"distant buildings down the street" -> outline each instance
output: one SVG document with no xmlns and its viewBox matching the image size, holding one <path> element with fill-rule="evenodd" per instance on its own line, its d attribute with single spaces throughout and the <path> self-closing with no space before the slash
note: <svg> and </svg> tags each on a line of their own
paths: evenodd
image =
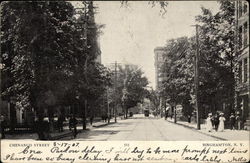
<svg viewBox="0 0 250 163">
<path fill-rule="evenodd" d="M 155 56 L 154 54 L 155 61 L 154 66 L 155 64 L 155 75 L 156 85 L 156 89 L 158 92 L 162 84 L 164 78 L 164 74 L 162 68 L 162 67 L 164 63 L 164 55 L 165 51 L 164 47 L 156 47 L 154 50 L 154 52 Z"/>
<path fill-rule="evenodd" d="M 163 89 L 163 81 L 165 80 L 166 76 L 166 75 L 163 68 L 166 57 L 166 49 L 163 47 L 156 47 L 154 50 L 154 56 L 155 62 L 154 64 L 155 68 L 156 92 L 157 92 L 159 96 Z M 168 105 L 170 105 L 167 103 L 165 98 L 162 98 L 161 95 L 159 99 L 160 101 L 160 112 L 162 116 L 165 112 L 166 109 L 168 109 Z M 170 109 L 168 110 L 169 114 L 172 114 L 172 109 Z"/>
</svg>

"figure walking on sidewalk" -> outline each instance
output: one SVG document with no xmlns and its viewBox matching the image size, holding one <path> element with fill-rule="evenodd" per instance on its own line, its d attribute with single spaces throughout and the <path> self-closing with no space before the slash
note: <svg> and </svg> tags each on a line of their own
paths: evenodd
<svg viewBox="0 0 250 163">
<path fill-rule="evenodd" d="M 241 113 L 237 112 L 236 120 L 237 126 L 237 130 L 241 130 L 241 119 L 240 114 Z"/>
<path fill-rule="evenodd" d="M 36 119 L 35 124 L 35 128 L 38 135 L 38 139 L 41 140 L 45 140 L 45 138 L 43 130 L 44 130 L 43 127 L 44 127 L 43 124 L 43 118 L 44 117 L 40 116 Z"/>
<path fill-rule="evenodd" d="M 92 126 L 93 121 L 94 117 L 95 116 L 91 115 L 90 120 L 90 125 Z"/>
<path fill-rule="evenodd" d="M 59 132 L 63 132 L 63 126 L 64 118 L 61 114 L 58 119 L 58 128 Z"/>
<path fill-rule="evenodd" d="M 74 131 L 73 129 L 73 134 L 74 138 L 76 138 L 77 132 L 77 120 L 74 116 L 73 118 L 73 115 L 71 115 L 69 121 L 69 129 L 71 130 L 73 127 Z"/>
<path fill-rule="evenodd" d="M 219 122 L 219 117 L 217 112 L 214 117 L 214 126 L 216 132 L 218 130 Z"/>
<path fill-rule="evenodd" d="M 211 132 L 213 128 L 212 125 L 212 120 L 211 122 L 212 114 L 213 113 L 209 113 L 208 116 L 207 120 L 206 121 L 206 128 L 208 132 Z"/>
<path fill-rule="evenodd" d="M 225 118 L 224 117 L 224 113 L 220 113 L 219 124 L 219 126 L 218 131 L 222 131 L 220 132 L 224 131 L 224 124 Z"/>
<path fill-rule="evenodd" d="M 233 112 L 232 114 L 231 112 L 230 121 L 230 126 L 231 130 L 234 130 L 235 128 L 235 123 L 236 119 Z"/>
</svg>

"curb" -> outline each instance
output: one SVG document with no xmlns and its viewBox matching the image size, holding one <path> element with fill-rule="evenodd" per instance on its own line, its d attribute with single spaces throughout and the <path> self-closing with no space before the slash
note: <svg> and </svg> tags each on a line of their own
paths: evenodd
<svg viewBox="0 0 250 163">
<path fill-rule="evenodd" d="M 51 137 L 50 140 L 59 140 L 66 137 L 71 137 L 69 136 L 73 137 L 73 131 L 69 131 L 69 132 L 62 134 Z M 100 125 L 95 125 L 97 126 L 93 125 L 93 127 L 97 128 L 106 126 L 112 124 L 116 123 L 115 122 L 111 122 L 109 123 L 102 124 Z M 87 129 L 83 131 L 82 130 L 78 130 L 77 134 L 82 133 L 80 132 L 85 132 L 91 129 Z"/>
<path fill-rule="evenodd" d="M 215 138 L 221 140 L 225 140 L 223 141 L 228 140 L 217 136 L 211 135 L 200 131 L 193 127 L 188 126 L 183 124 L 177 123 L 175 123 L 171 121 L 167 120 L 168 122 L 182 126 L 186 128 L 188 128 L 196 131 L 205 135 Z"/>
<path fill-rule="evenodd" d="M 66 137 L 74 137 L 74 135 L 73 131 L 70 131 L 68 132 L 54 136 L 50 137 L 50 140 L 59 140 Z M 77 134 L 81 133 L 83 131 L 81 130 L 77 130 Z"/>
<path fill-rule="evenodd" d="M 73 136 L 73 132 L 72 131 L 62 134 L 50 137 L 50 140 L 56 140 L 66 137 Z"/>
<path fill-rule="evenodd" d="M 115 124 L 115 122 L 109 122 L 111 123 L 107 123 L 99 125 L 93 125 L 93 127 L 97 128 L 102 127 L 113 124 Z"/>
</svg>

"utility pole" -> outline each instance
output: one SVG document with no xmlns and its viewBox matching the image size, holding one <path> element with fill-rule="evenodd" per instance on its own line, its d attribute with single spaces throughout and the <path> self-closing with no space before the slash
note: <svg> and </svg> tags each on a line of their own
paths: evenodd
<svg viewBox="0 0 250 163">
<path fill-rule="evenodd" d="M 125 65 L 125 78 L 123 82 L 123 88 L 124 86 L 123 91 L 123 95 L 122 102 L 123 100 L 123 105 L 124 119 L 127 119 L 127 109 L 125 105 L 126 96 L 127 92 L 128 77 L 128 74 L 127 65 Z"/>
<path fill-rule="evenodd" d="M 85 54 L 86 58 L 85 62 L 84 69 L 86 83 L 88 84 L 87 75 L 87 66 L 88 62 L 87 49 L 88 48 L 87 41 L 87 28 L 88 30 L 87 23 L 87 3 L 89 2 L 83 2 L 84 4 L 84 42 Z M 88 101 L 87 103 L 87 99 L 85 96 L 84 103 L 83 118 L 83 130 L 86 130 L 86 123 L 87 111 Z"/>
<path fill-rule="evenodd" d="M 116 97 L 117 91 L 117 61 L 115 61 L 115 108 L 114 112 L 115 120 L 115 124 L 117 121 L 117 97 L 116 99 L 117 95 Z"/>
<path fill-rule="evenodd" d="M 109 97 L 108 90 L 109 88 L 107 86 L 107 95 L 106 93 L 107 97 L 106 95 L 107 99 L 107 105 L 108 119 L 108 123 L 110 123 L 110 115 L 109 102 Z"/>
<path fill-rule="evenodd" d="M 177 111 L 176 108 L 177 110 L 176 106 L 176 102 L 174 102 L 174 123 L 177 123 Z"/>
<path fill-rule="evenodd" d="M 197 129 L 200 130 L 200 117 L 199 102 L 199 33 L 198 29 L 199 27 L 196 23 L 195 28 L 196 26 L 196 49 L 195 64 L 195 78 L 194 76 L 195 82 L 195 92 L 196 98 L 195 105 L 196 109 L 197 123 Z"/>
</svg>

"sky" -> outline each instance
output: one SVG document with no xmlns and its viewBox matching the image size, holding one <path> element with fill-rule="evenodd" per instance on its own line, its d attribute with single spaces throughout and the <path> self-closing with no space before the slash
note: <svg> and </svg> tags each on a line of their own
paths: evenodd
<svg viewBox="0 0 250 163">
<path fill-rule="evenodd" d="M 150 84 L 148 85 L 155 88 L 155 79 L 154 56 L 154 48 L 165 45 L 166 41 L 169 39 L 185 36 L 189 37 L 195 34 L 195 28 L 191 26 L 195 24 L 195 16 L 201 14 L 201 6 L 211 9 L 214 13 L 218 11 L 220 5 L 215 1 L 170 1 L 167 8 L 167 12 L 163 17 L 160 13 L 160 7 L 158 6 L 152 8 L 152 5 L 149 5 L 147 1 L 142 1 L 128 2 L 128 7 L 121 7 L 121 1 L 97 1 L 93 3 L 98 7 L 95 19 L 98 24 L 105 24 L 105 28 L 101 29 L 103 33 L 100 37 L 100 44 L 102 53 L 101 58 L 103 64 L 108 66 L 116 61 L 122 64 L 136 64 L 145 72 L 145 76 L 149 79 Z"/>
</svg>

